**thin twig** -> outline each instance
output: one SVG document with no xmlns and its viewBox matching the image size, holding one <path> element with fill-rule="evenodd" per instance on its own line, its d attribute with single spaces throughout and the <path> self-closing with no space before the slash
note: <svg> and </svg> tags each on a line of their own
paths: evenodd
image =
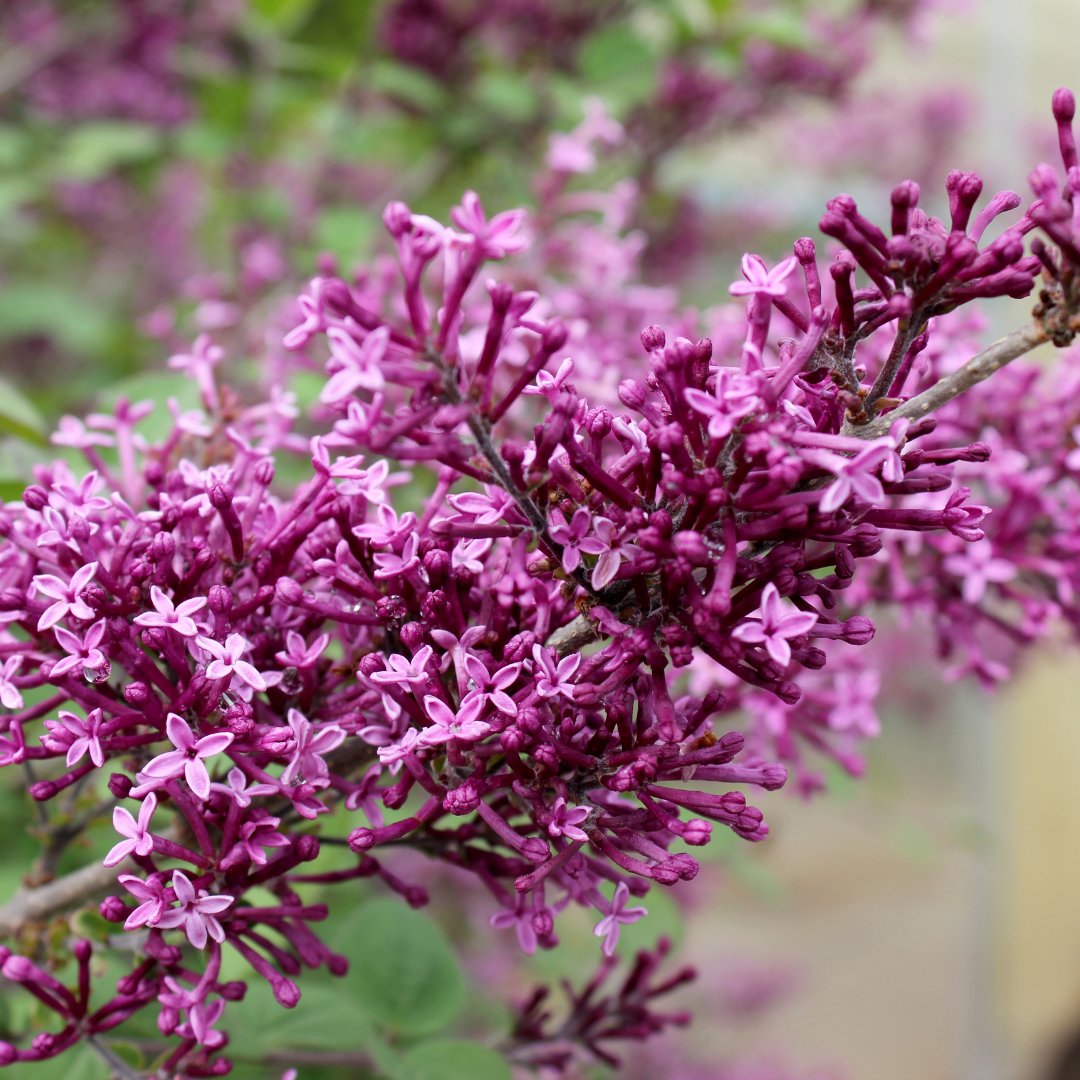
<svg viewBox="0 0 1080 1080">
<path fill-rule="evenodd" d="M 887 435 L 894 421 L 903 418 L 914 420 L 920 419 L 984 380 L 1008 363 L 1049 340 L 1049 336 L 1041 321 L 1036 319 L 1029 324 L 997 341 L 953 373 L 896 408 L 868 423 L 860 425 L 847 422 L 841 434 L 866 439 Z"/>
</svg>

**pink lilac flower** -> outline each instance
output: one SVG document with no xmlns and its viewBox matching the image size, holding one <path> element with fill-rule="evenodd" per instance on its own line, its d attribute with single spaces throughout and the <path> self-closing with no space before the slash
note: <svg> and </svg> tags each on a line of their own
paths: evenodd
<svg viewBox="0 0 1080 1080">
<path fill-rule="evenodd" d="M 179 906 L 168 910 L 159 916 L 154 924 L 161 929 L 182 927 L 190 943 L 197 949 L 205 948 L 208 936 L 219 943 L 225 940 L 225 931 L 216 916 L 233 904 L 234 896 L 212 896 L 204 889 L 195 890 L 191 882 L 181 870 L 173 870 L 172 885 Z"/>
<path fill-rule="evenodd" d="M 104 766 L 105 756 L 100 739 L 104 713 L 100 707 L 90 711 L 85 720 L 68 710 L 59 710 L 57 721 L 45 720 L 47 734 L 40 737 L 42 742 L 47 748 L 57 750 L 66 749 L 65 763 L 69 768 L 77 763 L 88 753 L 94 766 L 100 768 Z"/>
<path fill-rule="evenodd" d="M 287 651 L 280 651 L 275 654 L 275 659 L 285 667 L 294 667 L 300 670 L 312 669 L 330 642 L 330 635 L 325 633 L 318 636 L 310 646 L 306 645 L 303 636 L 290 629 L 286 634 Z"/>
<path fill-rule="evenodd" d="M 556 661 L 549 650 L 543 648 L 539 645 L 533 645 L 532 653 L 536 666 L 536 691 L 541 697 L 548 698 L 560 696 L 573 701 L 577 691 L 576 686 L 569 681 L 577 670 L 581 660 L 580 654 L 575 653 Z"/>
<path fill-rule="evenodd" d="M 295 738 L 295 748 L 281 778 L 282 784 L 291 785 L 299 781 L 310 783 L 324 781 L 328 774 L 328 768 L 321 755 L 325 754 L 338 747 L 346 737 L 345 731 L 337 725 L 329 725 L 317 730 L 313 724 L 296 709 L 290 709 L 288 713 L 288 724 Z"/>
<path fill-rule="evenodd" d="M 843 671 L 837 674 L 835 683 L 837 702 L 828 715 L 829 726 L 839 731 L 853 731 L 866 738 L 875 738 L 880 732 L 880 723 L 873 704 L 880 687 L 880 677 L 877 671 L 870 670 L 852 674 Z"/>
<path fill-rule="evenodd" d="M 142 856 L 150 856 L 154 847 L 154 840 L 149 831 L 151 820 L 157 807 L 157 796 L 152 792 L 146 795 L 141 805 L 137 822 L 128 810 L 122 807 L 114 807 L 112 819 L 114 829 L 125 838 L 114 846 L 104 858 L 103 865 L 109 867 L 116 866 L 132 853 Z"/>
<path fill-rule="evenodd" d="M 204 761 L 222 752 L 233 742 L 235 736 L 229 732 L 215 732 L 197 739 L 188 723 L 174 713 L 167 716 L 166 732 L 175 749 L 152 758 L 143 768 L 143 775 L 156 780 L 166 780 L 183 776 L 194 794 L 204 801 L 210 793 L 210 777 Z"/>
<path fill-rule="evenodd" d="M 276 785 L 265 783 L 248 784 L 246 775 L 238 768 L 233 768 L 228 772 L 225 784 L 215 782 L 210 784 L 210 792 L 217 792 L 226 796 L 243 810 L 250 806 L 252 798 L 260 796 L 277 794 L 278 789 Z"/>
<path fill-rule="evenodd" d="M 784 283 L 796 269 L 798 262 L 794 256 L 788 257 L 769 270 L 762 259 L 756 255 L 746 254 L 742 260 L 741 266 L 745 281 L 738 281 L 729 286 L 729 293 L 734 296 L 743 296 L 758 295 L 770 298 L 780 298 L 786 294 L 787 288 Z"/>
<path fill-rule="evenodd" d="M 423 729 L 420 734 L 420 742 L 427 746 L 436 745 L 455 739 L 474 741 L 482 737 L 490 728 L 489 724 L 479 720 L 485 705 L 483 695 L 475 694 L 465 697 L 456 713 L 441 700 L 430 694 L 423 699 L 427 716 L 433 721 L 432 725 Z"/>
<path fill-rule="evenodd" d="M 201 632 L 191 616 L 206 607 L 207 601 L 206 597 L 193 597 L 174 606 L 173 601 L 155 584 L 150 591 L 150 599 L 156 611 L 143 613 L 135 618 L 134 622 L 138 625 L 146 627 L 158 627 L 170 629 L 187 638 L 194 638 Z"/>
<path fill-rule="evenodd" d="M 267 859 L 264 848 L 277 848 L 289 846 L 289 840 L 276 831 L 281 822 L 280 818 L 269 816 L 247 821 L 240 827 L 238 845 L 252 862 L 260 866 L 266 865 Z"/>
<path fill-rule="evenodd" d="M 128 914 L 123 929 L 130 930 L 147 925 L 155 926 L 165 913 L 168 901 L 165 894 L 164 874 L 156 873 L 148 877 L 145 881 L 133 875 L 125 874 L 119 876 L 118 882 L 141 903 Z"/>
<path fill-rule="evenodd" d="M 946 556 L 943 564 L 946 571 L 963 579 L 963 596 L 966 603 L 973 605 L 979 603 L 985 595 L 988 584 L 1010 581 L 1017 576 L 1017 566 L 1006 559 L 995 557 L 993 543 L 988 537 L 966 545 L 963 553 Z"/>
<path fill-rule="evenodd" d="M 752 644 L 762 644 L 773 660 L 785 667 L 791 660 L 790 640 L 805 635 L 818 622 L 818 615 L 812 612 L 797 611 L 784 604 L 775 585 L 771 581 L 763 591 L 758 614 L 758 621 L 743 623 L 736 627 L 732 634 L 736 639 Z"/>
<path fill-rule="evenodd" d="M 258 692 L 267 689 L 267 680 L 255 667 L 241 658 L 251 647 L 241 634 L 232 633 L 226 639 L 224 645 L 208 637 L 200 636 L 196 638 L 196 644 L 214 657 L 206 669 L 207 677 L 212 679 L 237 678 Z"/>
<path fill-rule="evenodd" d="M 380 746 L 377 751 L 378 758 L 382 764 L 388 766 L 392 775 L 396 775 L 400 771 L 404 759 L 427 744 L 421 740 L 421 732 L 415 728 L 409 727 L 399 741 L 387 746 Z"/>
<path fill-rule="evenodd" d="M 97 573 L 98 563 L 92 562 L 79 568 L 72 576 L 69 583 L 53 575 L 36 575 L 33 579 L 33 585 L 37 590 L 55 601 L 42 614 L 38 621 L 37 629 L 41 631 L 52 627 L 69 614 L 80 620 L 89 620 L 95 618 L 96 613 L 82 598 L 84 592 Z"/>
<path fill-rule="evenodd" d="M 106 631 L 106 623 L 104 619 L 100 619 L 87 629 L 82 638 L 60 626 L 53 628 L 57 642 L 69 655 L 55 663 L 51 671 L 51 676 L 55 678 L 77 668 L 99 671 L 109 666 L 109 661 L 99 648 Z"/>
<path fill-rule="evenodd" d="M 395 685 L 406 686 L 414 689 L 423 686 L 428 677 L 427 666 L 434 654 L 430 646 L 425 645 L 421 647 L 413 657 L 409 658 L 395 652 L 386 657 L 386 670 L 372 672 L 370 677 L 373 682 L 383 685 Z"/>
<path fill-rule="evenodd" d="M 553 837 L 565 836 L 572 841 L 586 841 L 588 838 L 586 833 L 578 827 L 589 815 L 590 809 L 586 806 L 569 807 L 563 797 L 559 795 L 551 809 L 551 819 L 547 827 L 549 834 Z"/>
<path fill-rule="evenodd" d="M 635 923 L 649 913 L 645 907 L 625 907 L 630 895 L 627 885 L 620 881 L 616 888 L 612 902 L 603 906 L 601 910 L 605 912 L 604 916 L 596 925 L 593 932 L 595 936 L 604 938 L 601 948 L 605 956 L 609 957 L 613 955 L 619 939 L 622 925 L 629 925 Z"/>
</svg>

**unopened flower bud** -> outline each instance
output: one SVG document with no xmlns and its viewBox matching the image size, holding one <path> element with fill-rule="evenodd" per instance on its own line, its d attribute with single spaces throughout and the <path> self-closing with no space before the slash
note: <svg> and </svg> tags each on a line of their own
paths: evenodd
<svg viewBox="0 0 1080 1080">
<path fill-rule="evenodd" d="M 640 411 L 647 401 L 647 394 L 645 388 L 635 380 L 627 379 L 619 384 L 618 391 L 619 400 L 627 407 L 635 410 Z"/>
<path fill-rule="evenodd" d="M 318 857 L 320 848 L 319 840 L 316 836 L 308 834 L 302 834 L 294 843 L 295 850 L 298 857 L 302 862 L 307 862 L 312 861 Z"/>
<path fill-rule="evenodd" d="M 356 853 L 362 853 L 371 849 L 375 844 L 375 839 L 373 831 L 369 828 L 365 827 L 359 827 L 351 832 L 347 838 L 347 842 L 350 849 Z"/>
<path fill-rule="evenodd" d="M 131 910 L 118 896 L 108 896 L 99 904 L 99 914 L 109 922 L 122 923 L 127 917 Z"/>
<path fill-rule="evenodd" d="M 650 325 L 642 330 L 640 334 L 641 343 L 646 352 L 652 352 L 665 346 L 666 340 L 666 336 L 664 331 L 659 325 Z"/>
<path fill-rule="evenodd" d="M 214 614 L 226 616 L 230 613 L 234 600 L 232 592 L 226 585 L 214 585 L 209 588 L 208 599 L 208 606 Z"/>
<path fill-rule="evenodd" d="M 42 487 L 38 485 L 30 485 L 24 491 L 22 495 L 22 499 L 25 505 L 30 509 L 36 511 L 41 511 L 48 503 L 48 492 Z"/>
<path fill-rule="evenodd" d="M 255 468 L 254 475 L 255 482 L 263 487 L 268 487 L 273 481 L 275 474 L 275 464 L 272 458 L 264 458 L 258 462 Z"/>
<path fill-rule="evenodd" d="M 396 241 L 411 229 L 411 214 L 407 205 L 400 201 L 393 201 L 388 204 L 383 213 L 384 224 L 390 234 Z"/>
<path fill-rule="evenodd" d="M 283 603 L 294 605 L 304 601 L 304 591 L 301 585 L 292 578 L 284 576 L 278 579 L 275 589 L 277 599 Z"/>
<path fill-rule="evenodd" d="M 111 773 L 107 785 L 110 792 L 116 799 L 124 799 L 128 797 L 133 786 L 131 778 L 125 774 L 117 773 Z"/>
</svg>

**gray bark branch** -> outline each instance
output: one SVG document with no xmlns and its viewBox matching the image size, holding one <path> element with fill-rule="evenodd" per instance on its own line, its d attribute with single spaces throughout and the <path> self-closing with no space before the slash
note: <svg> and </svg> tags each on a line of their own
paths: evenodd
<svg viewBox="0 0 1080 1080">
<path fill-rule="evenodd" d="M 893 422 L 902 418 L 917 420 L 927 415 L 985 379 L 1010 362 L 1050 339 L 1040 320 L 1033 320 L 1030 324 L 997 341 L 953 373 L 891 411 L 866 424 L 858 425 L 847 422 L 841 434 L 867 439 L 887 435 Z"/>
</svg>

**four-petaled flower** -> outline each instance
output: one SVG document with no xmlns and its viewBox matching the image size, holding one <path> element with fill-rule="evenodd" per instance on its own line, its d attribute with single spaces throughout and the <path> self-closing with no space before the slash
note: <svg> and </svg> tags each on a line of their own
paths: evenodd
<svg viewBox="0 0 1080 1080">
<path fill-rule="evenodd" d="M 216 916 L 232 905 L 235 897 L 227 895 L 211 895 L 204 889 L 199 889 L 197 893 L 191 882 L 181 870 L 173 870 L 172 887 L 180 906 L 166 911 L 157 918 L 156 926 L 161 929 L 183 927 L 189 942 L 197 949 L 204 949 L 208 936 L 219 943 L 224 941 L 225 934 L 224 929 Z"/>
<path fill-rule="evenodd" d="M 525 219 L 525 210 L 518 209 L 500 212 L 488 221 L 477 193 L 470 190 L 464 193 L 461 204 L 451 209 L 450 216 L 456 226 L 470 236 L 476 244 L 478 257 L 486 259 L 499 259 L 523 249 L 527 244 L 527 239 L 520 233 Z"/>
<path fill-rule="evenodd" d="M 215 732 L 197 739 L 188 723 L 176 714 L 169 713 L 166 723 L 166 733 L 176 749 L 162 754 L 152 759 L 144 766 L 143 775 L 153 780 L 169 780 L 183 775 L 192 791 L 202 801 L 209 796 L 211 782 L 204 760 L 223 752 L 234 740 L 235 736 L 229 732 Z"/>
<path fill-rule="evenodd" d="M 389 767 L 390 775 L 396 775 L 400 770 L 405 758 L 419 750 L 423 749 L 424 744 L 420 741 L 420 733 L 417 729 L 409 727 L 397 743 L 379 747 L 377 753 L 380 762 Z"/>
<path fill-rule="evenodd" d="M 794 610 L 782 601 L 775 585 L 771 581 L 764 588 L 758 614 L 759 621 L 742 623 L 733 630 L 732 636 L 738 640 L 752 644 L 763 644 L 770 657 L 785 668 L 791 658 L 791 648 L 788 640 L 803 636 L 818 622 L 817 613 Z"/>
<path fill-rule="evenodd" d="M 548 372 L 542 369 L 537 373 L 535 385 L 524 388 L 523 393 L 529 395 L 544 395 L 550 402 L 555 395 L 561 391 L 574 368 L 574 359 L 568 356 L 561 363 L 557 373 L 553 376 Z"/>
<path fill-rule="evenodd" d="M 794 271 L 799 261 L 793 256 L 789 256 L 770 270 L 758 255 L 744 254 L 740 265 L 746 281 L 736 281 L 729 286 L 729 293 L 734 296 L 760 295 L 770 298 L 779 298 L 784 296 L 787 290 L 784 282 Z"/>
<path fill-rule="evenodd" d="M 485 707 L 484 696 L 473 692 L 463 699 L 456 714 L 445 702 L 431 694 L 424 697 L 425 712 L 434 723 L 420 732 L 420 740 L 423 745 L 436 745 L 455 739 L 474 741 L 483 737 L 490 728 L 489 724 L 478 719 Z"/>
<path fill-rule="evenodd" d="M 338 747 L 346 737 L 345 731 L 337 725 L 329 725 L 317 731 L 313 724 L 296 709 L 290 709 L 288 713 L 288 723 L 295 737 L 295 747 L 290 760 L 281 777 L 281 783 L 288 786 L 301 781 L 309 783 L 325 781 L 328 775 L 328 766 L 321 756 Z"/>
<path fill-rule="evenodd" d="M 514 928 L 520 948 L 527 955 L 533 955 L 537 949 L 538 937 L 533 922 L 535 911 L 530 897 L 524 894 L 516 894 L 514 909 L 505 908 L 490 917 L 488 925 L 498 929 Z"/>
<path fill-rule="evenodd" d="M 821 468 L 834 474 L 837 478 L 823 493 L 819 505 L 820 512 L 831 513 L 841 508 L 853 495 L 865 502 L 875 504 L 883 502 L 885 495 L 881 481 L 875 474 L 880 467 L 891 462 L 897 456 L 892 442 L 888 436 L 875 440 L 851 458 L 818 449 L 803 450 L 802 457 Z M 896 478 L 890 473 L 889 480 Z"/>
<path fill-rule="evenodd" d="M 210 790 L 225 795 L 237 804 L 240 808 L 245 809 L 250 806 L 252 797 L 277 794 L 278 789 L 275 785 L 263 783 L 247 784 L 247 779 L 244 773 L 238 768 L 232 768 L 227 775 L 227 783 L 210 783 Z"/>
<path fill-rule="evenodd" d="M 383 580 L 397 576 L 407 574 L 419 567 L 420 563 L 417 551 L 419 542 L 416 533 L 411 533 L 407 539 L 400 555 L 390 552 L 381 552 L 374 555 L 374 561 L 378 568 L 374 572 L 374 577 Z"/>
<path fill-rule="evenodd" d="M 383 764 L 379 763 L 374 765 L 365 773 L 360 782 L 347 796 L 345 802 L 345 808 L 350 811 L 363 810 L 373 828 L 382 828 L 384 820 L 382 810 L 377 800 L 378 783 L 383 770 Z"/>
<path fill-rule="evenodd" d="M 464 570 L 473 574 L 479 574 L 484 570 L 483 558 L 491 548 L 493 541 L 489 538 L 482 538 L 467 541 L 463 540 L 458 542 L 452 552 L 452 569 L 457 570 Z"/>
<path fill-rule="evenodd" d="M 383 685 L 396 685 L 414 688 L 422 686 L 428 677 L 427 666 L 433 654 L 432 648 L 424 644 L 411 659 L 400 654 L 390 654 L 386 659 L 387 669 L 373 672 L 370 677 L 371 681 Z"/>
<path fill-rule="evenodd" d="M 351 530 L 357 538 L 366 539 L 376 548 L 386 547 L 407 536 L 415 529 L 417 523 L 415 514 L 410 510 L 399 517 L 393 508 L 383 501 L 376 506 L 377 521 L 356 526 Z"/>
<path fill-rule="evenodd" d="M 756 411 L 761 405 L 761 382 L 758 376 L 740 374 L 735 368 L 721 367 L 716 376 L 715 394 L 711 395 L 694 388 L 685 388 L 683 392 L 686 401 L 696 410 L 709 418 L 708 431 L 710 438 L 723 439 L 730 435 L 738 421 Z"/>
<path fill-rule="evenodd" d="M 564 798 L 559 795 L 551 809 L 551 819 L 547 827 L 549 834 L 553 837 L 565 836 L 572 841 L 586 841 L 588 838 L 586 833 L 578 827 L 589 815 L 590 809 L 584 806 L 569 807 Z"/>
<path fill-rule="evenodd" d="M 81 597 L 97 572 L 99 562 L 91 562 L 77 569 L 68 583 L 53 575 L 38 575 L 33 578 L 33 585 L 37 590 L 55 601 L 42 614 L 36 627 L 40 631 L 52 627 L 70 613 L 74 617 L 81 620 L 89 620 L 95 617 L 96 613 Z"/>
<path fill-rule="evenodd" d="M 41 741 L 46 748 L 55 752 L 66 750 L 66 767 L 74 766 L 88 751 L 94 767 L 101 768 L 105 763 L 104 751 L 100 741 L 100 735 L 103 722 L 102 708 L 94 708 L 84 720 L 68 710 L 59 710 L 57 721 L 45 720 L 47 734 L 40 736 Z"/>
<path fill-rule="evenodd" d="M 875 711 L 873 703 L 880 687 L 880 677 L 877 671 L 868 670 L 854 674 L 842 672 L 837 674 L 835 684 L 837 703 L 829 713 L 828 722 L 831 728 L 842 731 L 853 731 L 863 737 L 874 738 L 880 733 L 880 723 Z"/>
<path fill-rule="evenodd" d="M 263 675 L 252 665 L 240 658 L 251 646 L 240 634 L 232 633 L 226 639 L 224 645 L 206 636 L 198 636 L 195 644 L 215 657 L 206 668 L 207 677 L 214 680 L 235 677 L 257 691 L 267 690 L 267 682 Z"/>
<path fill-rule="evenodd" d="M 988 537 L 966 545 L 962 553 L 947 556 L 942 564 L 949 573 L 963 578 L 962 592 L 964 601 L 969 604 L 977 604 L 985 594 L 989 583 L 1003 583 L 1016 577 L 1018 570 L 1014 563 L 994 555 L 993 543 Z"/>
<path fill-rule="evenodd" d="M 124 924 L 124 929 L 131 930 L 146 925 L 154 926 L 164 913 L 168 902 L 165 893 L 164 875 L 156 872 L 144 880 L 129 874 L 119 875 L 118 882 L 141 903 L 130 912 Z"/>
<path fill-rule="evenodd" d="M 491 674 L 485 664 L 476 656 L 467 655 L 464 660 L 466 670 L 476 689 L 502 713 L 512 716 L 518 715 L 517 705 L 506 691 L 519 677 L 522 667 L 520 662 L 504 666 Z"/>
<path fill-rule="evenodd" d="M 82 639 L 75 634 L 59 626 L 54 627 L 55 639 L 69 655 L 56 662 L 50 672 L 50 678 L 54 678 L 77 668 L 99 671 L 109 665 L 109 661 L 99 647 L 106 630 L 106 620 L 100 619 L 88 628 Z"/>
<path fill-rule="evenodd" d="M 532 651 L 535 664 L 536 693 L 545 698 L 561 695 L 569 700 L 573 700 L 578 688 L 569 681 L 580 665 L 581 657 L 579 653 L 572 653 L 556 663 L 554 650 L 535 644 Z"/>
<path fill-rule="evenodd" d="M 275 659 L 285 667 L 294 667 L 301 670 L 312 668 L 316 665 L 319 657 L 326 648 L 330 641 L 330 635 L 325 633 L 316 638 L 310 647 L 306 646 L 303 636 L 292 630 L 286 632 L 286 640 L 287 650 L 276 652 Z"/>
<path fill-rule="evenodd" d="M 112 819 L 114 829 L 125 839 L 116 844 L 103 859 L 103 866 L 110 867 L 116 866 L 132 853 L 145 857 L 152 853 L 154 844 L 153 836 L 149 832 L 150 822 L 157 807 L 157 797 L 152 791 L 144 799 L 141 805 L 137 821 L 128 810 L 122 807 L 114 807 Z"/>
<path fill-rule="evenodd" d="M 276 830 L 280 822 L 279 818 L 270 816 L 245 821 L 240 830 L 237 846 L 251 861 L 260 866 L 266 864 L 267 859 L 263 847 L 277 848 L 289 845 L 289 840 Z"/>
<path fill-rule="evenodd" d="M 358 343 L 351 333 L 339 327 L 331 327 L 327 332 L 332 357 L 327 366 L 333 373 L 321 392 L 319 400 L 325 404 L 332 404 L 352 395 L 359 389 L 374 391 L 382 389 L 385 383 L 380 366 L 385 355 L 389 339 L 389 327 L 381 326 L 366 335 L 362 343 Z"/>
<path fill-rule="evenodd" d="M 170 629 L 184 637 L 193 638 L 199 634 L 199 628 L 191 617 L 207 605 L 207 597 L 194 597 L 174 606 L 173 601 L 155 584 L 150 591 L 150 599 L 156 611 L 141 614 L 135 617 L 134 622 L 141 626 L 152 628 L 158 627 Z"/>
<path fill-rule="evenodd" d="M 635 923 L 649 913 L 645 907 L 628 908 L 625 906 L 630 896 L 628 886 L 621 881 L 616 888 L 612 903 L 604 905 L 601 910 L 606 912 L 604 916 L 596 925 L 593 932 L 595 936 L 604 938 L 602 949 L 605 956 L 611 957 L 617 945 L 621 931 L 621 926 Z"/>
</svg>

